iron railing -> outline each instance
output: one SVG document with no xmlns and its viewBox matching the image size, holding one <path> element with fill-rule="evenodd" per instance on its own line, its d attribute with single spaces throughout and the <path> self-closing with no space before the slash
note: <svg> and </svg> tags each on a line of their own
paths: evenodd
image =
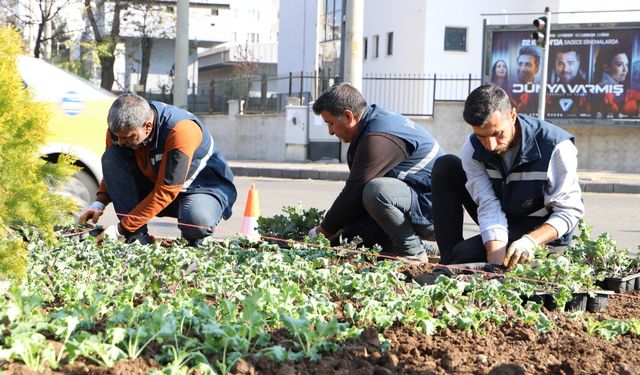
<svg viewBox="0 0 640 375">
<path fill-rule="evenodd" d="M 288 98 L 298 98 L 293 102 L 309 103 L 327 88 L 339 81 L 338 77 L 320 71 L 311 73 L 300 72 L 282 76 L 274 76 L 260 75 L 244 77 L 218 78 L 190 90 L 188 105 L 189 110 L 196 113 L 227 113 L 229 100 L 243 100 L 245 113 L 271 113 L 283 111 L 286 105 L 292 101 Z M 376 104 L 404 115 L 423 117 L 433 116 L 433 105 L 435 101 L 464 101 L 469 93 L 481 83 L 481 79 L 470 74 L 457 76 L 405 74 L 365 74 L 363 78 L 362 92 L 368 103 Z M 169 95 L 147 94 L 146 97 L 161 100 Z"/>
<path fill-rule="evenodd" d="M 469 93 L 481 84 L 481 79 L 470 74 L 466 76 L 454 76 L 399 74 L 373 74 L 363 76 L 363 94 L 369 103 L 374 103 L 391 110 L 407 116 L 433 117 L 433 105 L 435 101 L 448 101 L 453 102 L 464 101 Z"/>
</svg>

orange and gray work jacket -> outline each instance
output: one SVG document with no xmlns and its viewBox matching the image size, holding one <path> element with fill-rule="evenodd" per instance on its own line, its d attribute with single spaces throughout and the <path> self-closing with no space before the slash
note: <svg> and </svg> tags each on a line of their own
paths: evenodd
<svg viewBox="0 0 640 375">
<path fill-rule="evenodd" d="M 233 174 L 225 159 L 216 145 L 210 133 L 196 116 L 179 108 L 156 101 L 148 102 L 155 113 L 153 128 L 151 137 L 144 146 L 133 150 L 136 164 L 145 176 L 156 183 L 153 189 L 127 216 L 122 218 L 120 223 L 125 230 L 133 232 L 148 222 L 170 204 L 181 192 L 210 194 L 219 200 L 223 209 L 223 218 L 227 219 L 233 214 L 231 210 L 238 194 L 233 183 Z M 107 130 L 107 148 L 116 143 L 117 137 Z M 103 180 L 97 193 L 109 193 Z"/>
</svg>

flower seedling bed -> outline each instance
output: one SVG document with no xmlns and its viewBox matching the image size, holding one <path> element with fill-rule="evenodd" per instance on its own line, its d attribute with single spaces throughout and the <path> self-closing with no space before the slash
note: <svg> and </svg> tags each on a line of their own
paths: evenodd
<svg viewBox="0 0 640 375">
<path fill-rule="evenodd" d="M 523 305 L 520 296 L 537 288 L 514 277 L 492 278 L 488 275 L 458 275 L 459 279 L 441 277 L 434 285 L 418 285 L 416 276 L 431 271 L 434 265 L 407 266 L 399 262 L 377 261 L 375 254 L 352 254 L 343 250 L 296 245 L 286 249 L 265 243 L 246 244 L 228 240 L 190 249 L 181 242 L 143 246 L 108 242 L 99 247 L 91 238 L 84 241 L 63 240 L 54 247 L 37 240 L 30 244 L 28 280 L 23 283 L 0 282 L 0 321 L 4 328 L 0 343 L 0 369 L 10 374 L 37 371 L 84 374 L 99 373 L 232 373 L 236 374 L 331 373 L 367 374 L 376 373 L 485 373 L 512 370 L 518 373 L 591 372 L 636 372 L 640 359 L 622 354 L 640 350 L 639 306 L 619 299 L 609 300 L 609 311 L 599 313 L 548 311 L 540 303 Z"/>
</svg>

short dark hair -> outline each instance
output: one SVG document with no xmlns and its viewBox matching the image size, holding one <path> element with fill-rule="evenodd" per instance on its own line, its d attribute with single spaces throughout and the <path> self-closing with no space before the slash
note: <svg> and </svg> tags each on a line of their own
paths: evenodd
<svg viewBox="0 0 640 375">
<path fill-rule="evenodd" d="M 533 57 L 535 61 L 536 66 L 540 66 L 540 55 L 538 51 L 533 47 L 529 46 L 525 46 L 521 48 L 520 49 L 518 53 L 518 57 L 522 55 L 528 55 Z"/>
<path fill-rule="evenodd" d="M 313 110 L 315 114 L 319 115 L 323 112 L 327 112 L 333 116 L 338 117 L 342 116 L 345 110 L 350 110 L 358 119 L 362 114 L 367 105 L 366 101 L 360 92 L 355 87 L 348 83 L 339 83 L 333 85 L 322 93 L 313 104 Z"/>
<path fill-rule="evenodd" d="M 470 93 L 465 102 L 463 114 L 464 121 L 473 126 L 483 126 L 487 120 L 496 110 L 506 115 L 513 109 L 509 98 L 506 92 L 497 85 L 490 84 L 486 84 L 477 88 Z"/>
</svg>

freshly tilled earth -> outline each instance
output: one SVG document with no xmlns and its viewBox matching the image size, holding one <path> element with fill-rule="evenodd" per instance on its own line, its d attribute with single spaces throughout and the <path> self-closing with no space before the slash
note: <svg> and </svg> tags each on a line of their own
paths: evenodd
<svg viewBox="0 0 640 375">
<path fill-rule="evenodd" d="M 335 353 L 326 353 L 321 360 L 277 363 L 265 357 L 250 356 L 236 363 L 232 374 L 266 374 L 283 375 L 306 374 L 373 374 L 377 375 L 396 374 L 547 374 L 640 374 L 640 338 L 630 335 L 621 336 L 611 341 L 586 333 L 582 319 L 572 319 L 564 312 L 548 311 L 548 315 L 554 322 L 554 329 L 548 333 L 540 333 L 533 327 L 514 321 L 500 325 L 491 323 L 484 324 L 480 332 L 452 330 L 443 330 L 432 336 L 419 333 L 408 327 L 393 327 L 382 332 L 385 338 L 392 343 L 389 352 L 382 352 L 377 330 L 365 329 L 360 338 L 350 341 Z M 47 370 L 44 374 L 147 374 L 158 366 L 151 356 L 134 360 L 121 361 L 109 369 L 80 361 L 66 366 L 58 371 Z M 634 293 L 610 297 L 608 311 L 599 313 L 585 313 L 582 318 L 604 319 L 609 318 L 626 319 L 640 316 L 640 294 Z M 5 369 L 7 374 L 37 374 L 21 364 L 13 363 Z M 284 330 L 273 333 L 272 341 L 286 347 L 291 345 L 291 339 Z"/>
</svg>

